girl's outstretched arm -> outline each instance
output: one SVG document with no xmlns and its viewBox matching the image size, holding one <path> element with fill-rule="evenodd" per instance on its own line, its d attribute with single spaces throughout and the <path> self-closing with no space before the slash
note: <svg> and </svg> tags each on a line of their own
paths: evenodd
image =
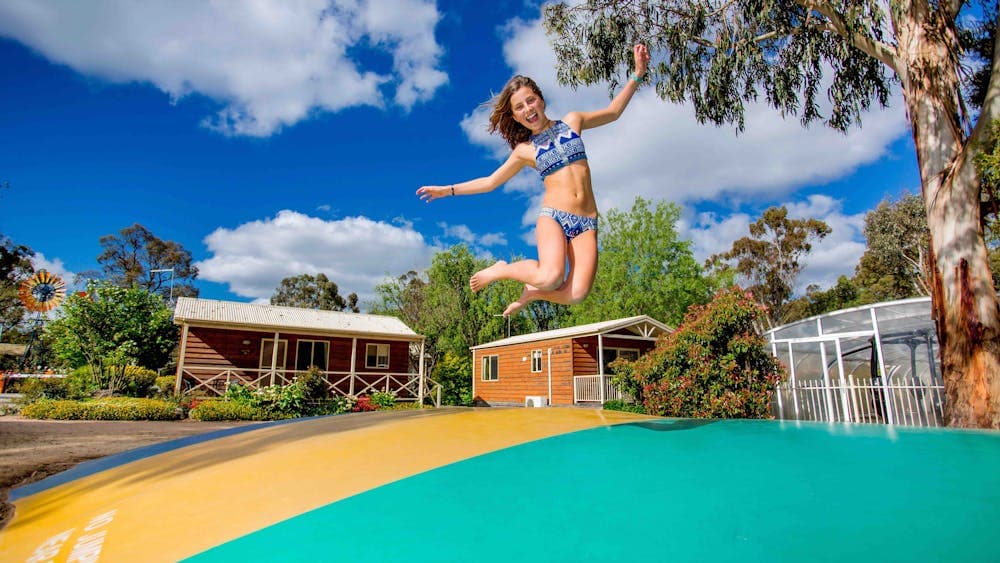
<svg viewBox="0 0 1000 563">
<path fill-rule="evenodd" d="M 475 179 L 460 183 L 442 186 L 423 186 L 415 191 L 420 199 L 429 202 L 439 198 L 455 195 L 469 195 L 489 192 L 508 181 L 525 166 L 532 164 L 533 155 L 527 145 L 523 143 L 513 150 L 507 160 L 489 176 Z"/>
<path fill-rule="evenodd" d="M 564 119 L 571 127 L 578 124 L 580 130 L 598 127 L 617 120 L 625 110 L 643 78 L 646 74 L 650 57 L 647 47 L 642 44 L 636 44 L 633 49 L 635 72 L 630 78 L 622 90 L 611 102 L 606 108 L 591 112 L 572 112 Z"/>
</svg>

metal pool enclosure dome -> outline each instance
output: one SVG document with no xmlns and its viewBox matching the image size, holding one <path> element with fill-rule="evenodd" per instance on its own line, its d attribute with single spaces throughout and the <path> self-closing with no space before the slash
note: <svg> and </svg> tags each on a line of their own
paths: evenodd
<svg viewBox="0 0 1000 563">
<path fill-rule="evenodd" d="M 943 386 L 935 328 L 931 316 L 931 298 L 923 297 L 867 305 L 828 313 L 778 327 L 766 333 L 773 354 L 786 366 L 788 378 L 777 387 L 773 406 L 775 416 L 784 419 L 882 423 L 921 426 L 940 426 L 942 422 Z"/>
</svg>

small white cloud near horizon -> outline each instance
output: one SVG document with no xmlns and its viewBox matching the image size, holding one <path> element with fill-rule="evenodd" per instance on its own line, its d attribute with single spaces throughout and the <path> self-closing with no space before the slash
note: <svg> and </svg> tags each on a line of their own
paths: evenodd
<svg viewBox="0 0 1000 563">
<path fill-rule="evenodd" d="M 272 218 L 248 222 L 233 228 L 220 227 L 204 238 L 204 242 L 212 256 L 197 263 L 200 279 L 225 284 L 232 293 L 261 302 L 267 302 L 284 277 L 323 273 L 336 284 L 341 296 L 357 292 L 361 305 L 374 298 L 374 287 L 389 277 L 397 276 L 411 270 L 421 271 L 429 267 L 431 257 L 438 248 L 427 243 L 422 235 L 408 225 L 400 226 L 359 216 L 332 220 L 325 220 L 289 210 L 281 210 Z"/>
<path fill-rule="evenodd" d="M 70 3 L 47 0 L 12 0 L 0 3 L 0 35 L 25 44 L 53 62 L 67 66 L 84 75 L 118 83 L 151 83 L 177 103 L 193 93 L 205 96 L 224 106 L 213 116 L 204 117 L 200 125 L 227 135 L 265 137 L 320 112 L 333 112 L 353 106 L 386 106 L 383 89 L 394 90 L 393 103 L 407 111 L 430 98 L 449 78 L 438 68 L 443 51 L 433 33 L 441 16 L 432 0 L 367 0 L 349 1 L 303 0 L 291 3 L 278 0 L 260 0 L 235 7 L 225 3 L 184 0 L 168 3 L 97 1 Z M 392 57 L 392 73 L 386 74 L 363 68 L 347 51 L 358 46 L 379 51 Z"/>
<path fill-rule="evenodd" d="M 503 233 L 493 233 L 477 234 L 472 231 L 471 228 L 464 224 L 456 225 L 449 224 L 445 222 L 439 222 L 438 225 L 443 231 L 443 236 L 456 239 L 472 247 L 506 246 L 508 241 Z"/>
</svg>

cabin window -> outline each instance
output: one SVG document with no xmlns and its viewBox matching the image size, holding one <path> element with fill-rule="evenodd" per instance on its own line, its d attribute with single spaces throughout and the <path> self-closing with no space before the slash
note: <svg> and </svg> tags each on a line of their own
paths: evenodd
<svg viewBox="0 0 1000 563">
<path fill-rule="evenodd" d="M 542 350 L 531 350 L 531 373 L 537 373 L 542 371 Z"/>
<path fill-rule="evenodd" d="M 491 355 L 482 357 L 482 381 L 494 381 L 498 380 L 498 355 Z"/>
<path fill-rule="evenodd" d="M 268 371 L 271 367 L 274 348 L 274 339 L 262 339 L 261 347 L 260 368 Z M 281 368 L 285 367 L 286 358 L 287 340 L 279 340 L 276 367 Z"/>
<path fill-rule="evenodd" d="M 389 352 L 390 348 L 389 344 L 366 344 L 366 368 L 385 369 L 389 367 Z"/>
<path fill-rule="evenodd" d="M 329 342 L 325 341 L 303 340 L 299 340 L 297 344 L 296 365 L 296 370 L 301 371 L 308 370 L 311 366 L 315 366 L 322 371 L 328 371 L 329 346 Z"/>
<path fill-rule="evenodd" d="M 604 348 L 604 373 L 611 373 L 610 364 L 618 358 L 624 358 L 629 361 L 634 361 L 638 359 L 639 355 L 639 349 L 609 348 Z"/>
</svg>

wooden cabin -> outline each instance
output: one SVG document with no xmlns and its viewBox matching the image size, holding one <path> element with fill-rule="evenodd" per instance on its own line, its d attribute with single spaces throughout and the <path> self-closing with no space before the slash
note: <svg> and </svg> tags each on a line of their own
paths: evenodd
<svg viewBox="0 0 1000 563">
<path fill-rule="evenodd" d="M 182 327 L 176 374 L 176 391 L 200 391 L 221 396 L 233 381 L 254 387 L 290 384 L 297 375 L 315 366 L 323 373 L 331 394 L 355 397 L 376 391 L 395 392 L 398 400 L 422 401 L 427 395 L 440 404 L 440 387 L 424 375 L 423 355 L 424 339 L 396 317 L 181 297 L 174 310 L 174 322 Z"/>
<path fill-rule="evenodd" d="M 477 402 L 492 405 L 521 405 L 530 406 L 557 405 L 602 404 L 608 400 L 623 398 L 620 392 L 610 381 L 609 363 L 620 357 L 635 359 L 651 350 L 659 337 L 673 331 L 671 327 L 646 315 L 510 337 L 472 347 L 473 361 L 473 396 Z"/>
</svg>

